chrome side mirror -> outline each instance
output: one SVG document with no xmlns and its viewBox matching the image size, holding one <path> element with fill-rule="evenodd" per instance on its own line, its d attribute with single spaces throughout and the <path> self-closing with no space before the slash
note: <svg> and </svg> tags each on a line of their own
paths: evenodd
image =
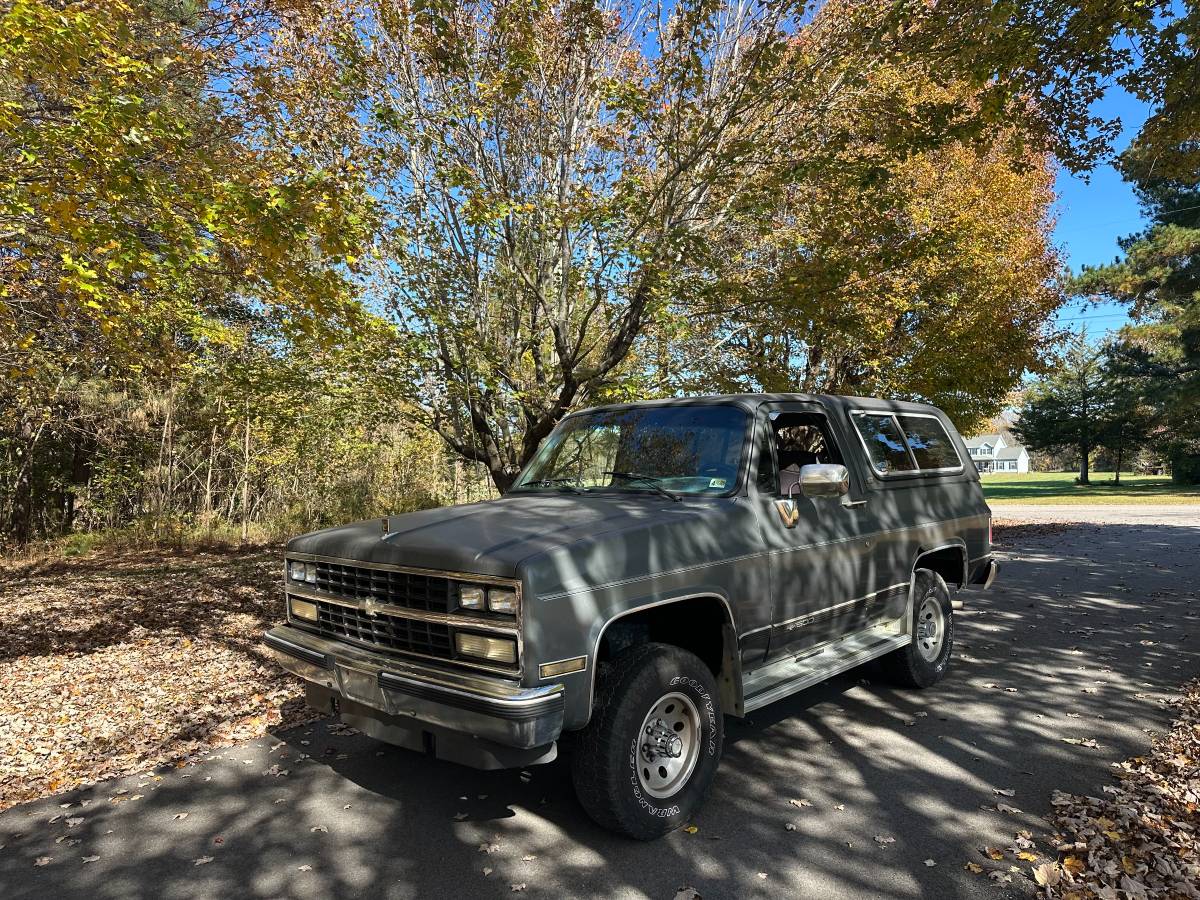
<svg viewBox="0 0 1200 900">
<path fill-rule="evenodd" d="M 846 495 L 849 491 L 850 484 L 848 468 L 839 464 L 811 464 L 800 467 L 800 492 L 807 497 L 834 497 Z"/>
</svg>

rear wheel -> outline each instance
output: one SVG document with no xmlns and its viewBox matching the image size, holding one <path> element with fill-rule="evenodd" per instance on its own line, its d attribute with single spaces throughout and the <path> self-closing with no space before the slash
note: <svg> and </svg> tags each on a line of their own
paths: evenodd
<svg viewBox="0 0 1200 900">
<path fill-rule="evenodd" d="M 885 672 L 891 680 L 904 686 L 922 688 L 931 686 L 943 678 L 948 668 L 952 651 L 954 626 L 952 605 L 948 587 L 940 575 L 928 570 L 917 570 L 913 580 L 913 606 L 910 623 L 911 643 L 887 655 L 882 660 Z"/>
<path fill-rule="evenodd" d="M 580 735 L 572 761 L 572 777 L 581 805 L 599 825 L 641 840 L 657 838 L 685 824 L 700 805 L 715 775 L 723 744 L 723 721 L 714 678 L 705 664 L 692 653 L 670 645 L 652 643 L 631 648 L 603 666 L 598 673 L 593 719 Z"/>
</svg>

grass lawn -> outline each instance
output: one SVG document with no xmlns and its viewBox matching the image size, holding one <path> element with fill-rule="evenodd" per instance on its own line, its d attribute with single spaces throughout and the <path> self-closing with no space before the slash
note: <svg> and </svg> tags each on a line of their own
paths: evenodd
<svg viewBox="0 0 1200 900">
<path fill-rule="evenodd" d="M 1074 484 L 1075 472 L 1060 473 L 988 473 L 981 476 L 985 495 L 990 504 L 1003 504 L 1007 502 L 1030 504 L 1200 504 L 1200 486 L 1174 485 L 1169 477 L 1121 474 L 1120 485 L 1114 484 L 1112 472 L 1092 473 L 1090 485 L 1084 486 Z"/>
</svg>

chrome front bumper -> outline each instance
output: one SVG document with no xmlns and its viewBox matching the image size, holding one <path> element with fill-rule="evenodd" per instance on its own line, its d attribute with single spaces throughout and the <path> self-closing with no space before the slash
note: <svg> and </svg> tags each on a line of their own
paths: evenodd
<svg viewBox="0 0 1200 900">
<path fill-rule="evenodd" d="M 337 713 L 346 722 L 373 737 L 478 768 L 505 768 L 550 761 L 555 757 L 555 742 L 561 732 L 564 712 L 563 685 L 557 684 L 526 688 L 510 680 L 417 665 L 315 635 L 285 624 L 265 633 L 264 642 L 283 668 L 307 681 L 307 701 L 320 711 Z"/>
</svg>

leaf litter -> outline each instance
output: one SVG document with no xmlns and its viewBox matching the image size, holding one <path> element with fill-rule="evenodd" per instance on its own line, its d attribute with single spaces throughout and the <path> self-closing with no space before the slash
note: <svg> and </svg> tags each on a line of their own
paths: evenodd
<svg viewBox="0 0 1200 900">
<path fill-rule="evenodd" d="M 257 550 L 233 553 L 144 550 L 101 554 L 67 562 L 58 561 L 5 576 L 5 603 L 0 609 L 0 654 L 7 662 L 0 686 L 0 809 L 102 780 L 189 760 L 210 749 L 262 737 L 270 728 L 299 724 L 317 717 L 303 705 L 300 681 L 282 671 L 263 651 L 258 635 L 281 619 L 278 552 Z"/>
<path fill-rule="evenodd" d="M 1051 824 L 1058 830 L 1053 838 L 1060 860 L 1032 867 L 1032 876 L 1048 897 L 1069 900 L 1094 897 L 1100 900 L 1200 898 L 1200 679 L 1187 684 L 1173 704 L 1177 715 L 1169 732 L 1154 739 L 1149 753 L 1113 765 L 1116 784 L 1104 786 L 1101 797 L 1082 796 L 1056 791 L 1052 797 Z"/>
</svg>

